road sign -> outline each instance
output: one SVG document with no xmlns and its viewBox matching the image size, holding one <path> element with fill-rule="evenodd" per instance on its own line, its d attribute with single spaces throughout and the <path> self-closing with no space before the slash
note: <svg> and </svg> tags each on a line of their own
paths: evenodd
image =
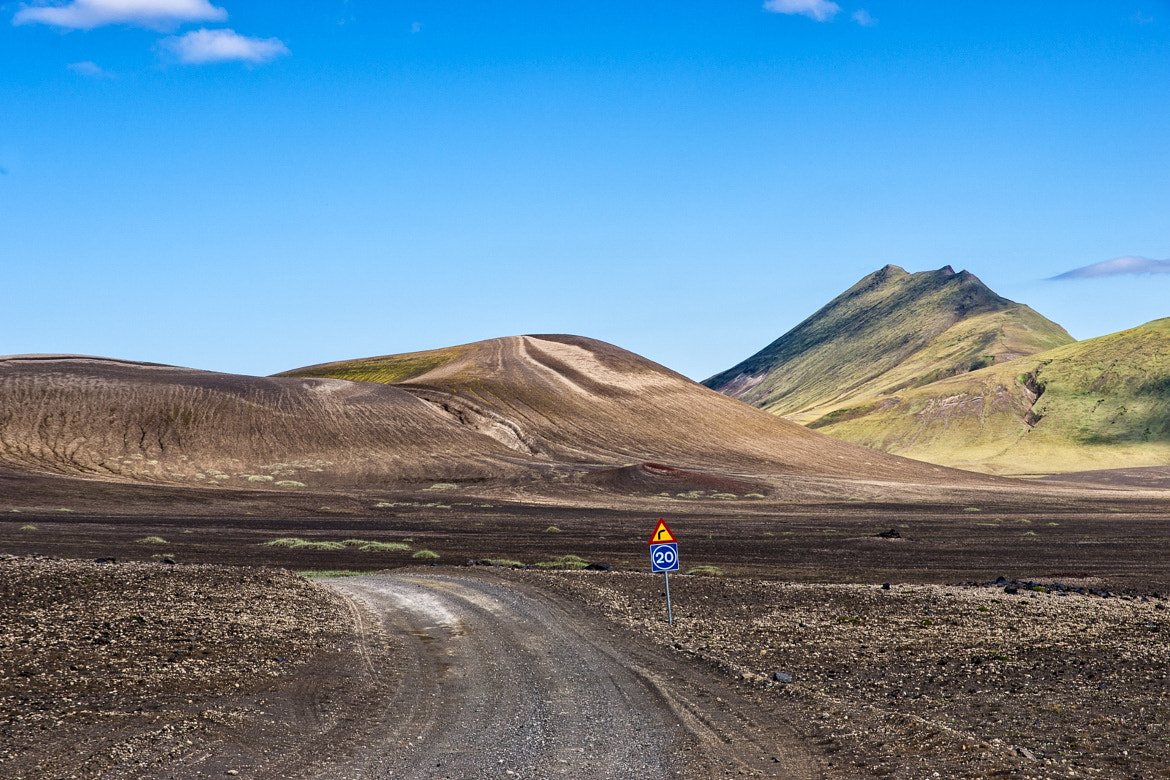
<svg viewBox="0 0 1170 780">
<path fill-rule="evenodd" d="M 679 570 L 679 564 L 678 545 L 674 542 L 669 543 L 658 543 L 651 545 L 651 550 L 652 572 L 662 572 L 675 571 Z"/>
<path fill-rule="evenodd" d="M 664 519 L 660 518 L 649 541 L 652 567 L 652 572 L 662 572 L 664 575 L 668 622 L 671 626 L 673 621 L 669 582 L 669 571 L 679 571 L 679 554 L 677 541 Z"/>
<path fill-rule="evenodd" d="M 652 545 L 662 543 L 676 543 L 677 541 L 664 519 L 660 518 L 656 527 L 648 543 Z"/>
</svg>

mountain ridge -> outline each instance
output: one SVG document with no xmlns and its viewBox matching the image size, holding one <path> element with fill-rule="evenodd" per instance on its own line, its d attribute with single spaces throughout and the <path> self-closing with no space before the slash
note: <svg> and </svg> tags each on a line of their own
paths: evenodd
<svg viewBox="0 0 1170 780">
<path fill-rule="evenodd" d="M 898 266 L 888 265 L 862 279 L 759 352 L 702 384 L 775 414 L 806 424 L 840 408 L 866 401 L 877 403 L 892 393 L 1074 341 L 1065 330 L 1028 307 L 999 296 L 968 271 L 955 272 L 949 265 L 937 270 L 911 274 Z"/>
</svg>

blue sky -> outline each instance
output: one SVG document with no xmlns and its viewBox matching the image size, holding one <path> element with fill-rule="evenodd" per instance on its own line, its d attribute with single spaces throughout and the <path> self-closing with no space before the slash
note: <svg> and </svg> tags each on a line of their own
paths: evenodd
<svg viewBox="0 0 1170 780">
<path fill-rule="evenodd" d="M 0 353 L 86 353 L 260 375 L 327 360 L 418 350 L 517 333 L 570 332 L 610 341 L 701 380 L 762 348 L 862 276 L 890 262 L 918 272 L 950 264 L 978 275 L 1000 294 L 1029 304 L 1085 339 L 1170 314 L 1170 227 L 1170 1 L 1115 0 L 1018 3 L 813 0 L 553 3 L 389 2 L 326 0 L 310 4 L 193 0 L 78 0 L 0 4 Z M 1118 258 L 1137 258 L 1059 280 L 1051 277 Z"/>
</svg>

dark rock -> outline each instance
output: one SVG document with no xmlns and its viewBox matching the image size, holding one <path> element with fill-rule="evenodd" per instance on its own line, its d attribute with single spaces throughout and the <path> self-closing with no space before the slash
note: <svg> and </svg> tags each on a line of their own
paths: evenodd
<svg viewBox="0 0 1170 780">
<path fill-rule="evenodd" d="M 464 566 L 469 567 L 473 567 L 478 564 L 477 560 L 473 558 L 467 558 L 463 564 Z"/>
<path fill-rule="evenodd" d="M 1015 753 L 1020 756 L 1030 761 L 1034 762 L 1037 760 L 1035 756 L 1031 751 L 1026 748 L 1022 747 L 1015 747 Z"/>
<path fill-rule="evenodd" d="M 613 571 L 613 567 L 607 564 L 598 562 L 599 563 L 592 563 L 588 564 L 585 568 L 586 570 L 601 571 L 605 571 L 609 572 Z"/>
<path fill-rule="evenodd" d="M 780 671 L 775 671 L 772 676 L 773 681 L 783 684 L 791 683 L 793 678 L 787 673 Z"/>
<path fill-rule="evenodd" d="M 1008 584 L 1009 581 L 1003 576 L 999 576 L 994 582 L 993 584 L 1001 586 Z"/>
<path fill-rule="evenodd" d="M 163 556 L 162 563 L 170 565 L 175 565 L 175 561 L 172 557 L 168 556 Z"/>
<path fill-rule="evenodd" d="M 891 586 L 890 583 L 887 582 L 882 584 L 881 588 L 884 590 L 890 590 Z"/>
<path fill-rule="evenodd" d="M 1014 595 L 1018 594 L 1019 590 L 1017 585 L 1013 584 L 1005 585 L 1003 592 L 1009 595 Z"/>
<path fill-rule="evenodd" d="M 891 528 L 887 531 L 884 531 L 877 534 L 879 538 L 894 539 L 901 538 L 901 534 L 899 532 L 896 528 Z"/>
<path fill-rule="evenodd" d="M 95 559 L 95 563 L 104 564 L 108 563 L 110 564 L 117 563 L 116 558 L 112 557 L 102 557 Z"/>
</svg>

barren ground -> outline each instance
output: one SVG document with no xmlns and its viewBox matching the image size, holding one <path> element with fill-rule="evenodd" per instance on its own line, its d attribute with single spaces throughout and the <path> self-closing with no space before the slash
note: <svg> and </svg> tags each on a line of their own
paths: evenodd
<svg viewBox="0 0 1170 780">
<path fill-rule="evenodd" d="M 719 500 L 708 491 L 689 497 L 620 496 L 569 489 L 560 498 L 457 485 L 409 491 L 315 494 L 191 490 L 15 476 L 4 483 L 0 552 L 19 557 L 0 562 L 0 776 L 102 777 L 311 776 L 316 760 L 357 773 L 364 766 L 408 768 L 403 745 L 375 748 L 367 735 L 433 679 L 407 675 L 410 658 L 430 658 L 448 639 L 423 640 L 429 627 L 395 624 L 392 611 L 354 604 L 283 569 L 369 571 L 417 566 L 422 549 L 440 556 L 428 573 L 492 584 L 495 593 L 549 594 L 541 604 L 626 667 L 655 670 L 684 713 L 741 748 L 720 756 L 705 750 L 693 720 L 666 750 L 682 745 L 686 760 L 663 768 L 702 778 L 718 770 L 819 777 L 1160 777 L 1169 765 L 1164 594 L 1170 591 L 1170 516 L 1164 492 L 1077 490 L 1031 497 L 1027 489 L 910 500 Z M 683 569 L 715 565 L 727 577 L 672 576 L 677 622 L 671 629 L 662 624 L 661 578 L 638 573 L 647 567 L 646 540 L 658 515 L 666 517 L 680 538 Z M 562 573 L 464 565 L 470 559 L 515 560 L 530 566 L 567 555 L 613 565 L 617 572 Z M 1025 583 L 1016 594 L 963 584 L 1001 577 Z M 548 754 L 537 751 L 513 771 L 535 776 Z M 1086 592 L 1028 590 L 1026 582 L 1085 588 Z M 491 671 L 473 667 L 457 673 L 491 686 Z M 488 690 L 487 722 L 508 694 Z M 443 693 L 449 713 L 463 694 L 448 686 Z M 677 717 L 676 709 L 649 707 L 653 718 Z M 761 751 L 761 734 L 785 735 Z M 276 539 L 298 539 L 309 544 L 273 547 Z M 32 559 L 31 553 L 78 560 Z M 522 711 L 500 722 L 522 723 Z"/>
</svg>

